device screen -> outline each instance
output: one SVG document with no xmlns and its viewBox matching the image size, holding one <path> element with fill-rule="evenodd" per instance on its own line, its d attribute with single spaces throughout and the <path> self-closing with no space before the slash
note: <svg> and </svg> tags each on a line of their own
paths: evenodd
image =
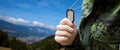
<svg viewBox="0 0 120 50">
<path fill-rule="evenodd" d="M 74 11 L 72 9 L 68 9 L 67 12 L 66 16 L 67 15 L 66 17 L 72 22 L 74 22 Z"/>
</svg>

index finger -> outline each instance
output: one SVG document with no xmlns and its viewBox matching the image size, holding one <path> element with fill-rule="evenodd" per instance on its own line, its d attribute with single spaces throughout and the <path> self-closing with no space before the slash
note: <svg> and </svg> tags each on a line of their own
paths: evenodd
<svg viewBox="0 0 120 50">
<path fill-rule="evenodd" d="M 73 26 L 73 23 L 67 18 L 63 18 L 65 19 L 61 20 L 60 24 L 65 25 Z"/>
</svg>

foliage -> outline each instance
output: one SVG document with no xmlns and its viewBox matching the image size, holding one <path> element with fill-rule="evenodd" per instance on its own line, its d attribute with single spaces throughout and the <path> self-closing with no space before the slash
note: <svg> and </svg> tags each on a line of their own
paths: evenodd
<svg viewBox="0 0 120 50">
<path fill-rule="evenodd" d="M 12 38 L 10 41 L 10 48 L 12 48 L 14 50 L 30 50 L 30 49 L 26 43 L 16 39 L 17 38 L 13 37 Z"/>
<path fill-rule="evenodd" d="M 7 33 L 1 30 L 0 31 L 0 46 L 5 47 L 11 48 L 13 50 L 58 50 L 59 46 L 59 44 L 54 41 L 54 35 L 49 36 L 44 39 L 39 41 L 32 44 L 28 44 L 18 39 L 15 38 L 17 37 L 9 37 L 9 39 Z"/>
<path fill-rule="evenodd" d="M 56 42 L 54 40 L 54 36 L 52 36 L 54 35 L 50 36 L 46 38 L 41 41 L 37 42 L 33 44 L 32 43 L 33 50 L 57 50 L 58 47 Z"/>
<path fill-rule="evenodd" d="M 7 33 L 1 30 L 0 31 L 0 46 L 9 47 L 9 42 Z"/>
<path fill-rule="evenodd" d="M 13 50 L 32 50 L 32 49 L 31 45 L 28 44 L 19 40 L 14 37 L 13 36 L 10 40 L 8 37 L 7 33 L 1 30 L 0 31 L 0 46 L 4 47 L 8 47 L 12 49 Z"/>
</svg>

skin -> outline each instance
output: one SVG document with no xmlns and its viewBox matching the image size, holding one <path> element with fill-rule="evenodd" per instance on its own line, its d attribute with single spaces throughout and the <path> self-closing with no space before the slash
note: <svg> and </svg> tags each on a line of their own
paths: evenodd
<svg viewBox="0 0 120 50">
<path fill-rule="evenodd" d="M 73 41 L 75 38 L 77 34 L 77 32 L 76 25 L 69 20 L 68 18 L 65 18 L 61 20 L 59 24 L 59 25 L 56 26 L 55 38 L 54 36 L 55 41 L 61 44 L 62 45 L 72 45 Z"/>
</svg>

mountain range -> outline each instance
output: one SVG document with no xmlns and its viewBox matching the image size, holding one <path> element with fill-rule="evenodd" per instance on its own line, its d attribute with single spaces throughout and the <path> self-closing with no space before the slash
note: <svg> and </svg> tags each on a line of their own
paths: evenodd
<svg viewBox="0 0 120 50">
<path fill-rule="evenodd" d="M 48 28 L 37 26 L 31 26 L 19 25 L 15 24 L 2 20 L 0 20 L 0 29 L 6 32 L 7 32 L 9 37 L 16 37 L 16 38 L 28 43 L 33 43 L 42 39 L 43 39 L 48 36 L 53 35 L 54 35 L 55 30 L 50 29 Z"/>
</svg>

